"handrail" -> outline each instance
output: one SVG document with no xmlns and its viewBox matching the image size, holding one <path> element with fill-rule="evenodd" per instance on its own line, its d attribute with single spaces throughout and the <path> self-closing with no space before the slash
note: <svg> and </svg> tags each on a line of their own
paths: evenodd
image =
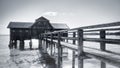
<svg viewBox="0 0 120 68">
<path fill-rule="evenodd" d="M 120 30 L 120 27 L 118 28 L 119 27 L 115 28 L 102 28 L 104 27 L 118 26 L 120 26 L 120 23 L 120 22 L 116 22 L 112 23 L 102 24 L 97 25 L 87 26 L 83 27 L 79 27 L 70 29 L 57 31 L 45 33 L 43 34 L 52 34 L 50 33 L 55 34 L 59 32 L 64 32 L 62 33 L 70 31 L 75 32 L 77 31 L 75 30 L 82 29 L 83 29 L 85 33 L 86 32 L 96 31 L 105 30 L 109 31 L 114 30 Z M 92 29 L 94 30 L 84 30 L 86 29 Z M 102 29 L 93 29 L 94 28 L 100 28 Z"/>
<path fill-rule="evenodd" d="M 85 29 L 98 28 L 107 27 L 116 26 L 120 26 L 120 22 L 114 22 L 112 23 L 100 24 L 97 25 L 87 26 L 75 28 L 73 29 L 79 29 L 77 28 Z"/>
<path fill-rule="evenodd" d="M 116 23 L 112 23 L 102 24 L 89 26 L 77 28 L 67 30 L 63 30 L 52 32 L 44 33 L 44 35 L 56 34 L 61 33 L 69 33 L 69 31 L 71 31 L 70 34 L 73 30 L 74 33 L 75 31 L 77 36 L 77 31 L 78 29 L 82 29 L 83 31 L 83 32 L 87 32 L 100 31 L 109 31 L 110 30 L 111 31 L 116 30 L 120 30 L 120 28 L 116 27 L 118 28 L 112 28 L 100 29 L 86 30 L 83 29 L 87 29 L 90 28 L 90 29 L 94 28 L 105 27 L 116 26 L 120 26 L 120 22 L 114 22 Z M 69 37 L 60 37 L 63 39 L 72 40 L 76 40 L 78 38 L 76 37 L 77 38 Z M 83 35 L 100 35 L 100 33 L 83 33 Z M 116 33 L 105 33 L 105 35 L 112 35 L 110 34 L 115 35 L 116 35 Z M 52 36 L 54 37 L 52 38 L 57 38 L 57 35 L 56 37 Z M 107 38 L 106 40 L 103 41 L 106 42 Z M 115 40 L 111 40 L 111 42 L 113 41 Z M 92 40 L 91 41 L 94 39 L 92 38 L 91 37 Z"/>
</svg>

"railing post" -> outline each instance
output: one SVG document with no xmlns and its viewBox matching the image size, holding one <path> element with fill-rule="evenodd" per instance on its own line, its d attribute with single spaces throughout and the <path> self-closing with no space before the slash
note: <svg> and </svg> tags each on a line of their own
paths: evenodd
<svg viewBox="0 0 120 68">
<path fill-rule="evenodd" d="M 44 48 L 44 52 L 45 50 L 46 45 L 45 47 L 46 41 L 46 35 L 44 33 L 43 38 L 43 42 L 42 47 Z"/>
<path fill-rule="evenodd" d="M 69 33 L 67 30 L 67 38 Z M 68 39 L 66 39 L 67 44 L 68 43 Z"/>
<path fill-rule="evenodd" d="M 58 36 L 58 63 L 57 68 L 62 68 L 62 47 L 60 43 L 61 37 L 60 39 L 61 36 L 59 31 Z"/>
<path fill-rule="evenodd" d="M 42 35 L 40 33 L 39 38 L 39 50 L 42 46 Z"/>
<path fill-rule="evenodd" d="M 100 62 L 101 64 L 101 68 L 106 68 L 106 63 L 102 61 Z"/>
<path fill-rule="evenodd" d="M 46 34 L 46 45 L 45 48 L 47 52 L 48 44 L 48 39 L 47 41 L 48 36 Z"/>
<path fill-rule="evenodd" d="M 83 30 L 82 29 L 78 29 L 77 31 L 78 37 L 78 68 L 83 68 L 83 55 L 84 57 L 83 48 Z"/>
<path fill-rule="evenodd" d="M 50 45 L 51 49 L 50 47 L 51 51 L 52 52 L 50 52 L 52 56 L 53 49 L 53 45 L 52 47 L 53 41 L 53 34 L 51 34 L 51 47 Z"/>
<path fill-rule="evenodd" d="M 104 50 L 105 52 L 106 48 L 105 42 L 100 42 L 100 48 L 103 52 Z M 105 39 L 105 30 L 101 30 L 100 33 L 100 39 Z"/>
<path fill-rule="evenodd" d="M 72 68 L 75 68 L 75 51 L 73 51 L 72 54 Z M 73 32 L 73 38 L 77 37 L 76 36 L 76 32 Z M 73 44 L 75 44 L 76 40 L 73 40 Z"/>
</svg>

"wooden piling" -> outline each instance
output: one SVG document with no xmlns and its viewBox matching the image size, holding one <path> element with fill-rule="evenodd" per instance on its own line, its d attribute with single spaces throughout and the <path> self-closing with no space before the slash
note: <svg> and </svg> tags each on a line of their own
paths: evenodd
<svg viewBox="0 0 120 68">
<path fill-rule="evenodd" d="M 24 40 L 20 40 L 20 48 L 19 46 L 20 50 L 24 50 Z"/>
<path fill-rule="evenodd" d="M 106 63 L 102 61 L 99 63 L 101 64 L 101 68 L 106 68 Z"/>
<path fill-rule="evenodd" d="M 77 31 L 78 37 L 78 68 L 83 68 L 83 55 L 84 57 L 83 48 L 83 30 L 82 29 L 78 29 Z"/>
<path fill-rule="evenodd" d="M 62 68 L 62 47 L 60 43 L 61 37 L 60 39 L 61 36 L 59 31 L 58 36 L 58 61 L 57 68 Z"/>
<path fill-rule="evenodd" d="M 50 49 L 51 50 L 50 55 L 52 55 L 53 51 L 53 45 L 52 47 L 53 43 L 53 34 L 51 34 L 51 38 Z"/>
<path fill-rule="evenodd" d="M 42 35 L 40 33 L 39 38 L 39 44 L 38 48 L 40 49 L 42 46 Z"/>
<path fill-rule="evenodd" d="M 72 54 L 72 68 L 75 68 L 75 51 L 73 51 Z M 76 37 L 76 33 L 74 31 L 73 33 L 73 37 Z M 73 40 L 73 44 L 75 44 L 75 42 L 77 41 Z"/>
<path fill-rule="evenodd" d="M 9 44 L 9 48 L 12 49 L 13 47 L 13 40 L 10 40 Z"/>
<path fill-rule="evenodd" d="M 56 47 L 55 43 L 53 43 L 54 47 L 54 50 L 53 55 L 56 56 Z"/>
<path fill-rule="evenodd" d="M 11 45 L 11 41 L 10 39 L 8 47 L 11 49 L 12 48 Z"/>
<path fill-rule="evenodd" d="M 14 48 L 17 49 L 17 40 L 14 40 Z"/>
<path fill-rule="evenodd" d="M 48 46 L 47 35 L 46 36 L 46 45 L 45 50 L 47 51 Z"/>
<path fill-rule="evenodd" d="M 100 48 L 103 52 L 104 50 L 105 52 L 106 48 L 105 42 L 100 42 Z M 101 30 L 100 33 L 100 39 L 105 39 L 105 30 Z"/>
<path fill-rule="evenodd" d="M 32 48 L 32 39 L 30 39 L 29 45 L 30 47 L 30 51 Z"/>
</svg>

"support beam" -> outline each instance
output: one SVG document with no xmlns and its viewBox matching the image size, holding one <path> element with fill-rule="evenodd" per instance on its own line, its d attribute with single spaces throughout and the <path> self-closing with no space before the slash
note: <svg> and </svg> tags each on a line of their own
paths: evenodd
<svg viewBox="0 0 120 68">
<path fill-rule="evenodd" d="M 45 35 L 44 34 L 44 38 L 43 42 L 44 40 L 43 44 L 44 50 L 46 53 L 48 50 L 48 54 L 49 53 L 48 49 L 49 51 L 49 41 L 47 41 L 47 37 L 49 36 Z"/>
<path fill-rule="evenodd" d="M 57 68 L 62 68 L 62 47 L 60 43 L 61 37 L 60 39 L 61 36 L 59 31 L 58 36 L 58 46 L 57 44 L 58 48 L 58 61 Z"/>
<path fill-rule="evenodd" d="M 100 42 L 100 48 L 103 52 L 104 50 L 105 52 L 106 48 L 105 42 Z M 100 33 L 100 37 L 101 39 L 105 39 L 105 30 L 101 30 Z"/>
<path fill-rule="evenodd" d="M 106 68 L 106 63 L 102 61 L 99 63 L 101 64 L 101 68 Z"/>
<path fill-rule="evenodd" d="M 32 48 L 32 39 L 30 39 L 29 45 L 30 47 L 30 51 Z"/>
<path fill-rule="evenodd" d="M 83 48 L 83 30 L 82 29 L 78 29 L 77 31 L 78 37 L 78 68 L 83 68 L 83 55 L 84 57 Z"/>
<path fill-rule="evenodd" d="M 53 53 L 55 57 L 56 55 L 56 47 L 55 43 L 53 43 L 54 47 L 54 52 Z"/>
<path fill-rule="evenodd" d="M 53 52 L 53 34 L 51 34 L 51 38 L 50 49 L 51 52 L 50 53 L 51 56 Z"/>
<path fill-rule="evenodd" d="M 13 40 L 10 40 L 9 43 L 9 48 L 12 49 L 13 47 Z"/>
<path fill-rule="evenodd" d="M 20 50 L 24 50 L 24 40 L 20 40 L 20 47 L 19 45 Z"/>
<path fill-rule="evenodd" d="M 14 48 L 17 49 L 17 40 L 14 40 Z"/>
<path fill-rule="evenodd" d="M 73 51 L 72 54 L 72 68 L 75 68 L 75 51 Z M 76 37 L 76 33 L 74 31 L 73 33 L 73 37 Z M 77 41 L 73 40 L 73 44 L 75 44 L 75 42 Z"/>
<path fill-rule="evenodd" d="M 46 46 L 45 49 L 47 53 L 48 44 L 47 37 L 46 40 Z"/>
<path fill-rule="evenodd" d="M 39 35 L 39 44 L 38 48 L 40 49 L 42 46 L 42 35 Z"/>
</svg>

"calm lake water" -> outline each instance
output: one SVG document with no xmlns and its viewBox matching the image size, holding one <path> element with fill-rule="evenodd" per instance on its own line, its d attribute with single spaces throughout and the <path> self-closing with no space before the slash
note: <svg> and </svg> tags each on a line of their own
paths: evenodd
<svg viewBox="0 0 120 68">
<path fill-rule="evenodd" d="M 10 58 L 11 58 L 10 55 L 10 51 L 8 47 L 9 41 L 9 36 L 3 35 L 1 35 L 0 38 L 0 68 L 10 68 L 5 66 L 7 66 L 7 63 Z M 84 68 L 89 68 L 87 67 L 92 68 L 100 68 L 100 61 L 92 58 L 93 59 L 85 59 L 84 62 Z M 70 50 L 67 51 L 69 52 L 68 59 L 65 59 L 63 62 L 63 68 L 71 68 L 72 64 L 72 51 Z M 114 52 L 118 52 L 119 54 L 120 50 L 120 46 L 117 45 L 113 46 L 115 45 L 110 45 L 109 43 L 109 48 L 107 45 L 107 49 L 113 51 Z M 99 48 L 99 44 L 97 43 L 91 43 L 86 42 L 84 43 L 87 47 L 88 46 L 96 48 Z M 108 64 L 106 64 L 106 68 L 118 68 L 118 67 Z M 36 66 L 32 67 L 27 67 L 30 68 L 39 68 L 39 64 L 38 66 L 34 67 Z M 75 64 L 76 68 L 77 68 L 77 58 L 76 60 L 76 66 Z M 32 43 L 36 45 L 38 44 L 36 44 L 37 42 L 36 40 L 36 43 Z M 36 47 L 38 46 L 33 46 Z M 26 47 L 28 47 L 27 45 Z"/>
<path fill-rule="evenodd" d="M 6 67 L 6 63 L 9 58 L 10 52 L 8 46 L 9 36 L 4 36 L 6 35 L 2 36 L 4 35 L 0 36 L 0 68 L 4 66 L 5 65 Z"/>
</svg>

